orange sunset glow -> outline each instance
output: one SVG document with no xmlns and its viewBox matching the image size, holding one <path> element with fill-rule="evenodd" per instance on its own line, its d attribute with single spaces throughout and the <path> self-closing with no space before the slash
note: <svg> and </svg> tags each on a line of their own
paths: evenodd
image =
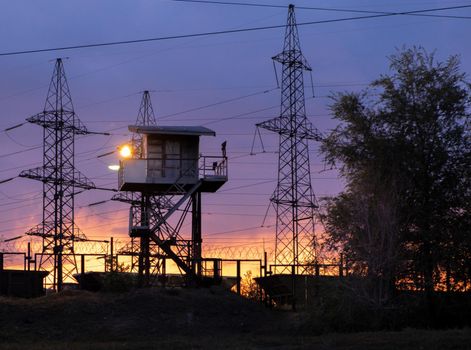
<svg viewBox="0 0 471 350">
<path fill-rule="evenodd" d="M 127 1 L 105 0 L 4 1 L 0 15 L 0 221 L 0 350 L 113 349 L 347 349 L 355 350 L 390 349 L 470 349 L 471 338 L 471 48 L 469 44 L 471 1 L 419 0 L 376 1 L 370 0 L 141 0 Z"/>
</svg>

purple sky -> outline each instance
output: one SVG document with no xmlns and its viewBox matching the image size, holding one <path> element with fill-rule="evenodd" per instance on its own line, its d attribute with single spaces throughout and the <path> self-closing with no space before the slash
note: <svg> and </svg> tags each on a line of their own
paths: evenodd
<svg viewBox="0 0 471 350">
<path fill-rule="evenodd" d="M 95 158 L 129 139 L 127 126 L 136 120 L 142 90 L 152 90 L 152 100 L 158 123 L 162 125 L 204 125 L 216 131 L 217 136 L 202 138 L 202 153 L 219 155 L 220 144 L 227 139 L 230 181 L 216 194 L 203 195 L 203 237 L 208 244 L 238 245 L 250 243 L 259 244 L 263 237 L 267 245 L 273 243 L 275 236 L 272 228 L 246 229 L 260 226 L 276 183 L 277 137 L 263 132 L 263 139 L 267 153 L 249 156 L 255 123 L 274 117 L 279 113 L 280 91 L 261 92 L 277 87 L 270 57 L 281 51 L 284 33 L 281 29 L 111 47 L 0 57 L 0 128 L 4 129 L 24 121 L 27 117 L 42 111 L 55 57 L 68 57 L 65 67 L 76 111 L 82 122 L 91 130 L 113 132 L 113 137 L 93 136 L 76 139 L 76 166 L 99 186 L 117 187 L 117 175 L 106 167 L 117 162 L 117 157 Z M 5 2 L 0 13 L 0 52 L 12 51 L 223 30 L 285 24 L 287 9 L 213 5 L 151 0 L 147 1 L 86 0 L 42 1 L 25 0 Z M 388 70 L 387 56 L 403 45 L 421 45 L 430 51 L 436 49 L 438 58 L 443 59 L 452 54 L 460 54 L 464 71 L 470 72 L 469 20 L 405 16 L 305 26 L 299 27 L 302 49 L 312 67 L 316 98 L 312 100 L 310 87 L 306 87 L 306 109 L 311 121 L 324 133 L 336 125 L 329 115 L 327 96 L 333 91 L 360 90 L 369 82 Z M 41 221 L 42 183 L 26 179 L 16 179 L 0 186 L 0 235 L 6 238 L 21 234 Z M 109 199 L 111 193 L 91 191 L 76 198 L 76 222 L 88 236 L 125 236 L 127 231 L 127 207 L 116 202 L 87 208 L 88 203 Z M 25 125 L 10 132 L 0 134 L 0 180 L 16 176 L 20 171 L 42 164 L 42 149 L 27 150 L 42 143 L 42 129 L 36 125 Z M 309 1 L 294 1 L 294 5 L 381 11 L 403 11 L 469 4 L 469 1 L 395 1 L 361 0 Z M 311 143 L 312 185 L 318 197 L 338 193 L 343 187 L 335 171 L 324 171 L 317 143 Z M 298 22 L 358 16 L 357 14 L 297 9 L 296 14 Z M 180 112 L 250 94 L 255 96 L 187 113 Z M 260 0 L 255 3 L 289 5 L 289 0 Z M 439 13 L 471 16 L 471 9 Z M 266 225 L 274 224 L 274 213 L 270 210 Z M 223 119 L 240 114 L 246 114 L 238 119 Z M 262 151 L 258 143 L 255 151 Z"/>
</svg>

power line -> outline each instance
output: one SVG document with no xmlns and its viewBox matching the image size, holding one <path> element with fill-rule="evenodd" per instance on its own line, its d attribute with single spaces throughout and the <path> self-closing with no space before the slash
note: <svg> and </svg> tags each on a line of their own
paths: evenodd
<svg viewBox="0 0 471 350">
<path fill-rule="evenodd" d="M 123 212 L 123 211 L 127 211 L 130 210 L 126 208 L 124 209 L 120 209 L 107 211 L 89 214 L 87 215 L 81 215 L 80 218 L 81 219 L 97 216 L 104 215 L 112 213 Z M 28 219 L 32 216 L 25 216 L 27 217 L 23 217 L 17 218 L 4 220 L 0 221 L 0 225 L 1 224 L 12 221 L 18 221 Z M 9 228 L 9 229 L 5 229 L 1 231 L 0 232 L 4 232 L 10 229 L 13 229 L 13 228 Z M 18 226 L 14 228 L 20 227 L 21 226 Z"/>
<path fill-rule="evenodd" d="M 128 40 L 109 42 L 75 45 L 51 48 L 36 49 L 17 51 L 13 51 L 0 53 L 0 56 L 9 56 L 29 54 L 47 52 L 91 48 L 135 44 L 140 43 L 160 41 L 173 40 L 178 39 L 220 35 L 267 30 L 284 28 L 285 24 L 280 25 L 264 26 L 246 28 L 197 33 L 177 35 L 140 39 Z M 430 12 L 457 9 L 470 8 L 471 5 L 463 5 L 461 6 L 455 6 L 418 10 L 413 11 L 397 12 L 374 14 L 362 16 L 331 19 L 298 23 L 298 26 L 303 26 L 351 21 L 405 15 L 420 14 L 424 12 Z M 467 17 L 463 17 L 463 19 L 468 19 Z"/>
<path fill-rule="evenodd" d="M 29 198 L 15 200 L 11 202 L 5 203 L 0 204 L 0 207 L 2 207 L 14 205 L 21 203 L 23 203 L 37 200 L 37 199 L 41 198 L 42 194 L 36 194 L 36 195 Z"/>
<path fill-rule="evenodd" d="M 262 228 L 269 228 L 272 226 L 251 226 L 253 227 L 248 227 L 239 229 L 231 230 L 226 231 L 216 232 L 205 234 L 202 236 L 211 236 L 225 234 L 232 233 L 241 232 L 245 231 L 258 230 Z"/>
<path fill-rule="evenodd" d="M 266 208 L 266 204 L 259 204 L 243 203 L 237 204 L 233 202 L 232 202 L 228 204 L 224 203 L 223 204 L 219 203 L 205 203 L 206 206 L 229 207 L 262 207 Z"/>
<path fill-rule="evenodd" d="M 202 106 L 193 108 L 183 111 L 165 115 L 159 117 L 159 120 L 167 119 L 174 116 L 184 114 L 191 112 L 196 111 L 207 108 L 213 107 L 219 105 L 228 103 L 255 96 L 265 94 L 273 91 L 279 89 L 277 88 L 271 88 L 271 89 L 260 91 L 254 93 L 241 96 L 225 100 Z"/>
<path fill-rule="evenodd" d="M 218 192 L 222 193 L 228 192 L 240 189 L 245 188 L 256 186 L 258 186 L 264 184 L 272 183 L 278 181 L 275 179 L 270 179 L 272 180 L 263 181 L 250 184 L 246 185 L 243 185 L 235 187 L 229 188 L 220 191 Z"/>
<path fill-rule="evenodd" d="M 0 180 L 0 184 L 6 183 L 10 181 L 11 181 L 17 177 L 11 177 L 13 178 L 3 179 L 5 180 Z"/>
<path fill-rule="evenodd" d="M 28 152 L 42 147 L 42 145 L 38 145 L 31 147 L 21 150 L 13 152 L 2 154 L 1 153 L 0 158 L 3 158 L 22 153 Z M 94 149 L 78 153 L 77 155 L 82 155 L 90 153 L 94 153 L 100 150 L 101 150 L 105 149 L 103 147 L 99 147 Z M 36 161 L 35 163 L 25 164 L 27 165 L 5 169 L 0 170 L 0 172 L 4 172 L 6 171 L 13 170 L 25 167 L 29 165 L 39 164 Z M 104 131 L 103 133 L 99 133 L 99 135 L 114 136 L 107 131 Z M 84 137 L 91 136 L 89 135 L 84 135 L 84 136 L 77 138 L 79 139 Z M 108 146 L 107 148 L 111 148 L 116 146 Z M 117 129 L 111 129 L 108 131 L 112 131 Z M 4 130 L 11 129 L 13 128 L 8 128 Z M 18 125 L 14 127 L 18 127 L 21 125 Z M 109 142 L 108 139 L 105 144 Z M 21 145 L 25 148 L 26 146 Z M 83 162 L 84 160 L 80 161 Z M 97 133 L 92 133 L 95 134 Z M 85 159 L 88 160 L 90 159 Z"/>
<path fill-rule="evenodd" d="M 418 11 L 398 12 L 380 11 L 364 10 L 346 9 L 336 8 L 314 7 L 300 6 L 296 6 L 296 10 L 313 10 L 331 12 L 356 13 L 384 15 L 404 15 L 413 16 L 432 17 L 439 18 L 462 19 L 471 19 L 471 16 L 442 15 L 426 14 L 421 12 L 430 12 L 466 8 L 471 7 L 471 5 L 460 5 L 441 9 L 417 10 Z M 281 8 L 285 9 L 286 5 L 261 4 L 253 3 L 235 2 L 200 0 L 170 0 L 176 2 L 182 2 L 206 4 L 219 5 L 242 6 L 272 8 Z"/>
<path fill-rule="evenodd" d="M 212 107 L 223 104 L 228 103 L 258 95 L 265 94 L 278 89 L 279 88 L 271 88 L 271 89 L 259 91 L 254 93 L 212 103 L 207 105 L 201 106 L 178 112 L 161 116 L 160 119 L 166 119 L 174 116 Z M 227 120 L 234 119 L 247 119 L 245 118 L 238 118 L 240 117 L 272 109 L 278 107 L 277 105 L 256 110 L 222 118 L 200 119 L 196 119 L 192 118 L 192 120 L 206 120 L 210 121 L 203 125 L 207 125 Z M 331 83 L 320 85 L 315 85 L 315 87 L 333 87 L 352 86 L 369 85 L 366 83 L 348 83 L 341 82 L 337 83 Z M 96 104 L 105 103 L 119 99 L 126 98 L 136 95 L 136 93 L 126 95 L 112 98 L 87 105 L 81 108 L 87 108 Z M 20 144 L 9 135 L 8 132 L 9 131 L 20 127 L 27 123 L 22 123 L 9 127 L 3 130 L 8 137 L 14 142 L 23 147 L 32 147 L 32 146 Z M 95 120 L 86 122 L 91 123 L 98 123 L 96 122 L 111 123 L 117 122 L 122 123 L 127 123 L 126 121 L 118 120 Z M 110 132 L 127 127 L 123 126 L 102 132 L 108 136 L 113 136 L 117 135 L 122 136 L 121 134 L 110 134 Z M 85 135 L 81 137 L 87 137 L 91 135 Z M 314 98 L 310 97 L 305 100 Z M 315 96 L 318 98 L 321 96 Z"/>
<path fill-rule="evenodd" d="M 217 120 L 211 121 L 203 124 L 203 126 L 205 126 L 216 123 L 233 119 L 242 119 L 239 117 L 246 116 L 252 114 L 269 110 L 276 108 L 279 108 L 279 105 L 271 105 L 273 106 L 266 107 L 252 111 L 238 114 L 227 117 L 221 118 Z M 308 97 L 307 96 L 306 101 L 315 98 L 313 97 Z M 248 133 L 245 135 L 252 135 L 252 133 Z M 223 134 L 218 134 L 221 135 L 225 135 Z"/>
<path fill-rule="evenodd" d="M 33 163 L 29 163 L 24 165 L 3 169 L 0 170 L 0 173 L 9 171 L 13 170 L 22 169 L 31 166 L 35 166 L 39 164 L 41 164 L 41 162 L 35 162 Z M 97 151 L 101 151 L 104 149 L 113 148 L 116 146 L 112 145 L 114 146 L 108 146 L 104 148 L 102 147 L 96 148 L 86 151 L 78 153 L 77 152 L 77 156 L 84 155 L 90 153 L 96 153 Z M 83 159 L 76 163 L 80 164 L 86 161 L 97 158 L 98 157 L 93 157 L 91 158 Z M 8 156 L 12 154 L 10 154 L 5 154 L 2 156 Z M 29 151 L 27 150 L 22 150 L 25 151 Z M 115 153 L 115 151 L 112 152 Z M 16 153 L 18 152 L 13 152 Z"/>
<path fill-rule="evenodd" d="M 36 201 L 35 203 L 25 204 L 19 206 L 6 209 L 2 210 L 0 210 L 0 213 L 2 213 L 18 209 L 23 208 L 29 207 L 37 204 Z M 16 203 L 10 203 L 13 204 L 18 204 Z"/>
<path fill-rule="evenodd" d="M 246 116 L 252 114 L 254 114 L 259 112 L 266 111 L 280 106 L 276 105 L 274 106 L 267 107 L 253 111 L 243 113 L 227 117 L 222 118 L 208 122 L 204 123 L 203 126 L 206 126 L 212 124 L 221 122 L 233 119 L 242 119 L 239 117 Z M 251 132 L 250 135 L 252 134 Z"/>
<path fill-rule="evenodd" d="M 24 193 L 18 194 L 18 196 L 10 196 L 6 194 L 2 191 L 0 191 L 0 193 L 6 197 L 6 198 L 14 200 L 18 202 L 25 200 L 29 200 L 37 197 L 37 191 L 32 191 Z M 36 193 L 36 195 L 32 197 L 27 197 L 25 198 L 20 196 L 24 196 L 35 193 Z M 18 197 L 19 196 L 21 197 Z"/>
<path fill-rule="evenodd" d="M 22 126 L 27 123 L 25 122 L 18 124 L 11 127 L 7 128 L 2 131 L 7 132 Z"/>
<path fill-rule="evenodd" d="M 11 170 L 15 170 L 24 168 L 30 166 L 41 164 L 41 162 L 33 162 L 35 163 L 30 163 L 28 164 L 15 167 L 13 167 L 5 169 L 0 170 L 0 173 L 9 171 Z"/>
<path fill-rule="evenodd" d="M 0 158 L 3 158 L 18 154 L 31 151 L 37 149 L 42 148 L 42 145 L 38 145 L 40 146 L 30 147 L 30 148 L 18 151 L 4 154 L 0 155 Z"/>
</svg>

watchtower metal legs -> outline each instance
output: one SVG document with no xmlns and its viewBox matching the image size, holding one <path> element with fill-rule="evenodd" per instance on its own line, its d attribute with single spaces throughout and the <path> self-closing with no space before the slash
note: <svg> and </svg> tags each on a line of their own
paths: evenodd
<svg viewBox="0 0 471 350">
<path fill-rule="evenodd" d="M 147 229 L 140 238 L 139 264 L 138 265 L 138 286 L 141 287 L 148 286 L 150 283 L 150 231 L 151 230 Z M 145 227 L 149 228 L 149 223 L 150 199 L 148 195 L 142 194 L 141 197 L 141 208 L 140 212 L 141 216 L 141 227 Z"/>
<path fill-rule="evenodd" d="M 192 204 L 192 245 L 191 249 L 192 261 L 192 270 L 195 275 L 200 279 L 202 272 L 202 260 L 201 262 L 202 254 L 202 248 L 201 219 L 201 192 L 196 192 L 191 196 Z"/>
</svg>

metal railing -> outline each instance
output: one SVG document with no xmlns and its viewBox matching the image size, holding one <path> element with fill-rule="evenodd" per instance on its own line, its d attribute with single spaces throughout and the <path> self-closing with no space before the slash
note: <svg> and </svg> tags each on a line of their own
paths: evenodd
<svg viewBox="0 0 471 350">
<path fill-rule="evenodd" d="M 199 171 L 200 177 L 204 178 L 213 177 L 223 177 L 227 178 L 228 174 L 227 157 L 217 156 L 200 156 L 200 167 Z"/>
<path fill-rule="evenodd" d="M 161 178 L 165 178 L 169 172 L 173 173 L 176 177 L 180 177 L 184 176 L 191 177 L 198 175 L 200 179 L 215 177 L 227 178 L 228 170 L 227 157 L 221 156 L 201 156 L 197 159 L 193 158 L 146 158 L 125 160 L 120 161 L 120 168 L 118 174 L 118 182 L 120 187 L 124 183 L 126 171 L 126 163 L 131 164 L 131 162 L 138 163 L 145 163 L 144 172 L 142 175 L 142 179 L 146 179 L 150 170 L 161 170 Z M 161 166 L 154 169 L 149 169 L 149 162 L 153 162 L 151 161 L 161 162 Z"/>
</svg>

